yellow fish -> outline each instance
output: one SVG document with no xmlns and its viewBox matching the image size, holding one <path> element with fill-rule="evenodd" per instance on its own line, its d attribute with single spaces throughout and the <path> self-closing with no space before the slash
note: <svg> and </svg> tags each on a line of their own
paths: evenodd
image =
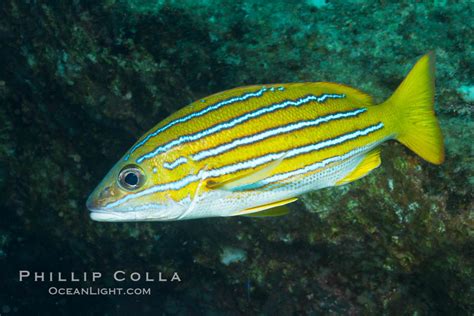
<svg viewBox="0 0 474 316">
<path fill-rule="evenodd" d="M 444 159 L 443 138 L 434 111 L 434 66 L 432 54 L 427 54 L 420 59 L 391 97 L 381 104 L 374 104 L 370 96 L 354 88 L 336 83 L 320 82 L 261 85 L 242 87 L 218 93 L 192 103 L 162 121 L 142 137 L 114 166 L 90 196 L 87 202 L 91 218 L 98 221 L 163 221 L 210 217 L 243 215 L 266 216 L 282 214 L 281 206 L 296 200 L 299 195 L 309 191 L 348 183 L 365 176 L 380 165 L 380 144 L 394 138 L 429 162 L 440 165 Z"/>
</svg>

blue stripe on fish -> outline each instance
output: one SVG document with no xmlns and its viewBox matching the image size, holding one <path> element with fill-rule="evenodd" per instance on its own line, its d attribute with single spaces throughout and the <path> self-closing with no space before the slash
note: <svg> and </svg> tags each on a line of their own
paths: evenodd
<svg viewBox="0 0 474 316">
<path fill-rule="evenodd" d="M 337 163 L 367 152 L 374 148 L 376 146 L 380 144 L 380 141 L 369 145 L 362 147 L 354 149 L 342 155 L 330 157 L 321 161 L 311 164 L 305 166 L 294 170 L 276 174 L 267 178 L 261 180 L 256 183 L 246 185 L 236 188 L 236 190 L 241 191 L 258 189 L 268 185 L 276 184 L 280 182 L 280 181 L 284 181 L 292 177 L 311 173 L 317 170 L 325 167 L 332 163 Z"/>
<path fill-rule="evenodd" d="M 383 128 L 384 126 L 382 122 L 377 123 L 379 124 L 372 125 L 366 128 L 357 130 L 334 138 L 325 140 L 318 143 L 295 148 L 289 150 L 265 155 L 249 160 L 231 165 L 208 171 L 211 174 L 207 177 L 216 177 L 237 172 L 246 169 L 258 167 L 274 160 L 280 159 L 282 156 L 286 159 L 319 150 L 331 147 L 372 133 Z"/>
<path fill-rule="evenodd" d="M 130 151 L 124 158 L 125 161 L 129 159 L 130 155 L 134 152 L 140 147 L 144 145 L 149 139 L 156 136 L 162 132 L 177 124 L 186 122 L 192 119 L 206 114 L 210 112 L 218 109 L 223 106 L 247 100 L 248 99 L 262 96 L 268 89 L 264 87 L 257 91 L 253 92 L 247 93 L 237 97 L 233 97 L 219 102 L 209 106 L 197 112 L 189 114 L 183 117 L 176 120 L 172 121 L 164 126 L 149 134 L 141 141 L 134 145 L 130 150 Z"/>
<path fill-rule="evenodd" d="M 187 162 L 187 159 L 185 157 L 181 157 L 170 163 L 166 162 L 163 163 L 163 167 L 167 169 L 171 170 Z"/>
<path fill-rule="evenodd" d="M 367 108 L 362 108 L 357 110 L 333 113 L 329 115 L 323 116 L 313 120 L 302 121 L 271 129 L 262 131 L 258 133 L 240 138 L 228 143 L 222 144 L 213 148 L 207 149 L 197 153 L 192 156 L 193 160 L 199 161 L 206 158 L 215 156 L 226 152 L 240 146 L 252 144 L 271 137 L 302 129 L 308 127 L 312 127 L 320 125 L 320 124 L 342 119 L 356 117 L 362 113 L 366 112 Z"/>
<path fill-rule="evenodd" d="M 113 208 L 129 200 L 158 192 L 181 189 L 194 182 L 202 181 L 208 178 L 218 177 L 223 175 L 230 174 L 243 170 L 255 168 L 259 166 L 284 157 L 285 159 L 308 153 L 314 151 L 319 150 L 340 144 L 344 142 L 368 135 L 385 127 L 381 121 L 379 123 L 368 127 L 350 132 L 331 139 L 328 139 L 318 143 L 295 148 L 285 151 L 275 153 L 271 153 L 260 157 L 210 170 L 202 170 L 197 174 L 191 174 L 184 177 L 179 180 L 154 186 L 139 192 L 127 195 L 121 199 L 107 205 L 103 208 Z"/>
<path fill-rule="evenodd" d="M 243 115 L 222 123 L 220 123 L 209 128 L 194 134 L 185 135 L 158 147 L 152 151 L 137 158 L 136 163 L 140 164 L 144 160 L 152 158 L 158 154 L 166 151 L 175 146 L 185 143 L 198 140 L 199 139 L 224 130 L 229 129 L 243 122 L 275 111 L 290 106 L 299 106 L 313 101 L 321 103 L 329 99 L 335 99 L 344 98 L 345 94 L 323 94 L 319 96 L 310 95 L 294 100 L 289 100 L 279 103 L 275 103 L 252 112 L 247 113 Z"/>
</svg>

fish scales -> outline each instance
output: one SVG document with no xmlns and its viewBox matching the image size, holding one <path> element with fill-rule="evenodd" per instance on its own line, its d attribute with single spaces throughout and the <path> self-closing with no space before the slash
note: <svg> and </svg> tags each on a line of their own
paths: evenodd
<svg viewBox="0 0 474 316">
<path fill-rule="evenodd" d="M 266 88 L 268 92 L 258 98 L 251 98 L 224 106 L 216 110 L 192 119 L 184 126 L 176 124 L 156 137 L 151 139 L 143 147 L 138 149 L 135 154 L 141 157 L 161 147 L 165 147 L 174 141 L 179 144 L 174 147 L 168 146 L 166 155 L 158 154 L 153 157 L 150 166 L 173 162 L 178 159 L 190 157 L 207 149 L 252 136 L 257 136 L 262 133 L 302 122 L 314 121 L 319 118 L 334 115 L 332 119 L 314 126 L 304 126 L 289 133 L 281 133 L 243 146 L 239 146 L 212 157 L 214 161 L 202 160 L 202 166 L 206 165 L 211 170 L 215 168 L 253 159 L 271 153 L 283 153 L 289 150 L 337 138 L 337 136 L 346 135 L 377 123 L 376 118 L 371 118 L 370 113 L 362 112 L 369 104 L 360 99 L 344 95 L 344 87 L 335 85 L 329 87 L 323 84 L 314 83 L 312 84 L 298 84 L 274 85 L 284 89 L 271 91 L 271 87 Z M 287 160 L 276 169 L 274 173 L 292 170 L 293 166 L 310 161 L 319 161 L 342 150 L 349 151 L 352 147 L 370 140 L 373 136 L 369 134 L 364 141 L 357 138 L 318 150 L 314 150 Z M 253 86 L 239 91 L 240 95 L 232 91 L 216 96 L 219 101 L 209 105 L 197 100 L 195 112 L 178 113 L 172 122 L 192 113 L 196 113 L 226 99 L 260 91 L 265 88 Z M 155 182 L 159 184 L 175 181 L 192 171 L 193 164 L 182 164 L 172 173 L 173 177 Z M 321 102 L 304 98 L 308 96 L 323 98 Z M 213 128 L 214 132 L 206 136 L 200 134 Z M 355 113 L 345 117 L 339 114 L 348 112 Z M 252 117 L 247 120 L 238 120 L 246 115 Z M 262 108 L 269 111 L 261 111 L 261 115 L 256 116 Z M 336 98 L 324 97 L 326 95 L 338 96 Z M 230 122 L 231 128 L 222 125 Z M 288 102 L 286 106 L 274 106 Z M 247 168 L 236 172 L 246 172 Z M 175 196 L 179 199 L 183 196 Z"/>
<path fill-rule="evenodd" d="M 311 190 L 348 183 L 366 175 L 380 165 L 379 145 L 387 140 L 397 139 L 429 162 L 439 164 L 444 160 L 443 140 L 433 109 L 434 83 L 433 79 L 434 67 L 430 54 L 422 57 L 393 95 L 384 103 L 375 105 L 370 96 L 352 87 L 328 82 L 256 85 L 227 90 L 196 101 L 173 114 L 140 138 L 108 174 L 87 201 L 93 219 L 106 221 L 169 220 L 219 216 L 247 215 L 294 201 L 296 196 Z M 265 217 L 273 212 L 264 211 Z"/>
</svg>

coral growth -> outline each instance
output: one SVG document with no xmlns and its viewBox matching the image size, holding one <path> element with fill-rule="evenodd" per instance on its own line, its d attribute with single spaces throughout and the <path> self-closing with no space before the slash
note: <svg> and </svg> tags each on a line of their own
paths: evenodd
<svg viewBox="0 0 474 316">
<path fill-rule="evenodd" d="M 10 0 L 0 2 L 0 103 L 0 181 L 2 208 L 0 227 L 0 304 L 3 312 L 63 314 L 87 309 L 88 313 L 241 314 L 472 314 L 474 308 L 473 175 L 473 140 L 472 98 L 466 98 L 466 87 L 473 87 L 473 5 L 467 1 L 444 4 L 343 1 L 339 2 L 243 1 L 169 1 L 98 1 L 50 2 Z M 437 57 L 437 110 L 445 137 L 448 158 L 443 166 L 430 166 L 394 142 L 383 147 L 382 167 L 357 183 L 307 194 L 293 206 L 291 215 L 272 219 L 229 218 L 167 223 L 106 224 L 89 221 L 84 199 L 109 168 L 140 135 L 169 114 L 192 101 L 218 91 L 247 84 L 304 81 L 333 81 L 352 85 L 373 94 L 380 102 L 392 92 L 419 56 L 433 49 Z M 84 298 L 95 303 L 85 306 L 81 298 L 47 295 L 47 286 L 34 283 L 18 284 L 18 269 L 38 271 L 110 271 L 114 270 L 180 272 L 182 283 L 152 284 L 152 296 Z M 238 249 L 242 259 L 224 266 L 223 249 Z M 98 286 L 114 286 L 103 282 Z"/>
</svg>

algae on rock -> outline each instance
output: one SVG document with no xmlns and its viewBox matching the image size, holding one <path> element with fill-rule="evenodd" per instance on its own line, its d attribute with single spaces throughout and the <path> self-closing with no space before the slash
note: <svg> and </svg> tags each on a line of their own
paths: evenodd
<svg viewBox="0 0 474 316">
<path fill-rule="evenodd" d="M 470 314 L 473 310 L 473 154 L 472 103 L 458 88 L 473 85 L 473 5 L 468 2 L 450 3 L 446 6 L 424 3 L 329 2 L 322 6 L 304 2 L 221 1 L 218 6 L 210 1 L 160 1 L 151 5 L 146 1 L 75 1 L 70 4 L 12 0 L 0 2 L 0 103 L 0 183 L 3 217 L 0 223 L 0 257 L 2 286 L 0 304 L 22 313 L 83 310 L 84 304 L 67 296 L 58 301 L 45 293 L 43 288 L 30 283 L 27 297 L 16 279 L 19 266 L 47 271 L 120 270 L 182 272 L 183 283 L 153 287 L 154 294 L 138 301 L 106 296 L 101 303 L 88 306 L 91 313 L 150 313 L 157 310 L 176 314 L 213 313 L 350 314 Z M 437 56 L 437 90 L 436 105 L 446 142 L 447 161 L 441 166 L 430 166 L 393 141 L 382 148 L 382 166 L 367 177 L 349 185 L 310 193 L 294 204 L 290 216 L 271 219 L 230 218 L 170 223 L 106 224 L 90 222 L 84 203 L 96 183 L 133 142 L 154 124 L 191 101 L 222 90 L 248 84 L 305 81 L 330 81 L 349 84 L 370 93 L 380 102 L 395 89 L 415 60 L 431 49 Z M 226 266 L 221 263 L 220 248 L 243 250 L 246 260 Z"/>
</svg>

